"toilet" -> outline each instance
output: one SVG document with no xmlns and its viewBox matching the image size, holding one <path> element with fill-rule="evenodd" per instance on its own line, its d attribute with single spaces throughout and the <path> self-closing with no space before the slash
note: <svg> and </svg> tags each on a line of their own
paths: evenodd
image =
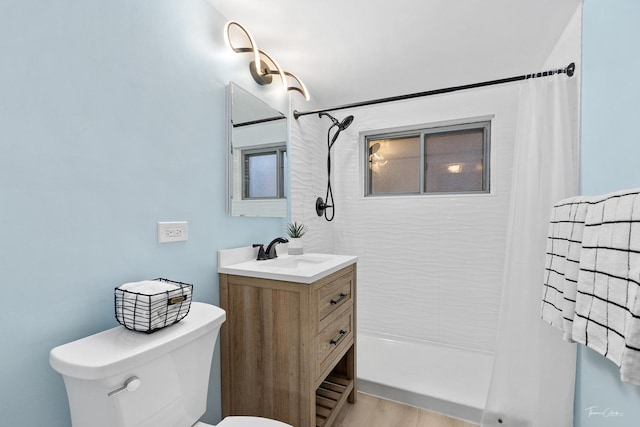
<svg viewBox="0 0 640 427">
<path fill-rule="evenodd" d="M 226 314 L 220 307 L 192 301 L 189 314 L 180 322 L 150 334 L 131 331 L 121 326 L 54 348 L 50 353 L 50 365 L 63 376 L 69 403 L 73 427 L 214 427 L 199 420 L 205 412 L 211 364 L 216 340 Z M 216 427 L 291 427 L 288 423 L 257 417 L 234 416 L 225 418 Z"/>
</svg>

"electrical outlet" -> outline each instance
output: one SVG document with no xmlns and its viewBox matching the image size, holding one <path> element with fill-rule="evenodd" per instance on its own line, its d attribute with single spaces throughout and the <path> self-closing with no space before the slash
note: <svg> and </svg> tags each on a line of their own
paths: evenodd
<svg viewBox="0 0 640 427">
<path fill-rule="evenodd" d="M 180 221 L 176 222 L 157 222 L 157 230 L 158 242 L 162 243 L 184 241 L 188 240 L 188 223 L 185 221 Z"/>
</svg>

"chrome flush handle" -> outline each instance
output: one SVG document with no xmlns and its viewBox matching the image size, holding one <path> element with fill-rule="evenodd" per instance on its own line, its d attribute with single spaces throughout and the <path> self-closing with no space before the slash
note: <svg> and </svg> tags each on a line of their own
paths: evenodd
<svg viewBox="0 0 640 427">
<path fill-rule="evenodd" d="M 125 391 L 133 392 L 140 386 L 141 382 L 139 378 L 135 376 L 131 376 L 126 380 L 122 386 L 108 393 L 108 396 L 111 397 Z"/>
</svg>

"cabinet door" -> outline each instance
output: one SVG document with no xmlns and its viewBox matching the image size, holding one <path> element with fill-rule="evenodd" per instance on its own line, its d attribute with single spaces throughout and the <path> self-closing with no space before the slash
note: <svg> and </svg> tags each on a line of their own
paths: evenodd
<svg viewBox="0 0 640 427">
<path fill-rule="evenodd" d="M 226 291 L 222 292 L 224 308 L 227 312 L 227 320 L 223 326 L 223 385 L 224 415 L 262 416 L 275 419 L 296 426 L 306 425 L 310 406 L 308 388 L 309 380 L 305 378 L 306 370 L 302 367 L 309 361 L 304 359 L 304 337 L 308 337 L 302 320 L 306 317 L 302 309 L 305 299 L 302 293 L 288 290 L 234 283 L 226 285 Z"/>
</svg>

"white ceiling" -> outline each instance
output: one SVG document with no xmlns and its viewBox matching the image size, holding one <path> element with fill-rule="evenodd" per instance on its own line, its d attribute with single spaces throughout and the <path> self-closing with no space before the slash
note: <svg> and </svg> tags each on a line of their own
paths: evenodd
<svg viewBox="0 0 640 427">
<path fill-rule="evenodd" d="M 258 46 L 276 59 L 284 69 L 295 74 L 303 80 L 317 105 L 326 107 L 507 77 L 539 71 L 569 20 L 582 0 L 255 0 L 208 0 L 225 18 L 240 22 L 251 33 Z M 568 64 L 557 64 L 558 69 Z"/>
</svg>

